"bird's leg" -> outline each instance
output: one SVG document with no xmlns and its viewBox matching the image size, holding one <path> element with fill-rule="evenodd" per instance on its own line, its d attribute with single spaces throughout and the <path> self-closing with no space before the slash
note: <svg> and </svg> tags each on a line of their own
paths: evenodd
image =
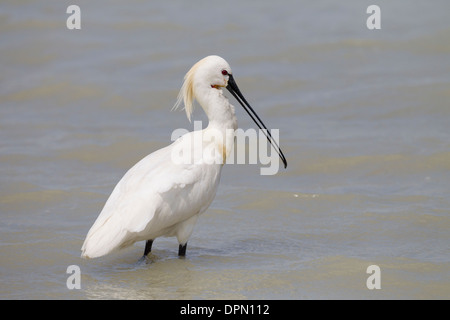
<svg viewBox="0 0 450 320">
<path fill-rule="evenodd" d="M 144 251 L 144 255 L 143 255 L 144 257 L 148 255 L 150 253 L 153 241 L 154 240 L 147 240 L 146 243 Z"/>
<path fill-rule="evenodd" d="M 179 245 L 179 250 L 178 254 L 180 257 L 184 257 L 186 255 L 187 241 L 184 245 L 180 244 Z"/>
<path fill-rule="evenodd" d="M 152 238 L 151 240 L 147 240 L 146 243 L 143 256 L 139 259 L 138 263 L 142 263 L 146 261 L 146 258 L 149 253 L 150 253 L 153 241 Z"/>
</svg>

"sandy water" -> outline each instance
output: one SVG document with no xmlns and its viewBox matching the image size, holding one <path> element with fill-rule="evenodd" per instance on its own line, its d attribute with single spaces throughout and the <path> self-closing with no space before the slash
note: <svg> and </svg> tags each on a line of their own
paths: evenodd
<svg viewBox="0 0 450 320">
<path fill-rule="evenodd" d="M 67 30 L 66 25 L 68 1 L 9 1 L 0 3 L 0 179 L 0 278 L 0 299 L 415 299 L 450 299 L 450 126 L 450 30 L 448 1 L 377 1 L 382 11 L 382 30 L 366 29 L 367 7 L 373 3 L 354 0 L 339 4 L 328 0 L 319 4 L 297 1 L 226 2 L 209 7 L 203 2 L 162 2 L 78 1 L 82 14 L 82 30 Z M 199 58 L 217 53 L 229 61 L 241 90 L 269 127 L 280 129 L 280 142 L 290 165 L 273 176 L 260 176 L 260 165 L 225 165 L 217 196 L 208 211 L 201 217 L 190 240 L 186 259 L 178 259 L 176 239 L 157 239 L 148 264 L 138 264 L 144 243 L 106 257 L 87 261 L 79 258 L 82 241 L 116 183 L 133 164 L 149 153 L 170 143 L 171 132 L 177 128 L 193 129 L 183 112 L 170 112 L 185 73 Z M 79 265 L 81 272 L 81 289 L 69 290 L 66 285 L 68 265 Z M 366 268 L 377 264 L 381 271 L 381 290 L 368 290 Z M 256 127 L 237 104 L 238 125 L 244 129 Z M 201 110 L 197 107 L 193 119 L 206 120 Z"/>
</svg>

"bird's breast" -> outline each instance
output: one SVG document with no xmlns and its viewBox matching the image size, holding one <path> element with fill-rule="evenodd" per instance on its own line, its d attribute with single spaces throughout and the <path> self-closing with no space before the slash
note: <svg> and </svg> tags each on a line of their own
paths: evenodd
<svg viewBox="0 0 450 320">
<path fill-rule="evenodd" d="M 227 129 L 212 127 L 208 127 L 203 134 L 203 156 L 207 163 L 211 163 L 213 161 L 218 164 L 224 165 L 232 149 L 234 144 L 235 128 L 225 128 Z"/>
</svg>

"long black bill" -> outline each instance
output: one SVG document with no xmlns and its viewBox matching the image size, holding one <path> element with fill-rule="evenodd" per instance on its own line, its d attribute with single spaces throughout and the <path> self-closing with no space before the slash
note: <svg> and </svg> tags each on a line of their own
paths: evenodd
<svg viewBox="0 0 450 320">
<path fill-rule="evenodd" d="M 285 157 L 283 153 L 277 143 L 272 137 L 270 131 L 266 127 L 262 121 L 250 105 L 246 100 L 240 91 L 232 75 L 230 73 L 227 87 L 228 90 L 242 106 L 249 115 L 257 125 L 262 132 L 264 133 L 268 140 L 275 149 L 279 155 L 284 164 L 285 169 L 287 166 L 287 162 Z"/>
</svg>

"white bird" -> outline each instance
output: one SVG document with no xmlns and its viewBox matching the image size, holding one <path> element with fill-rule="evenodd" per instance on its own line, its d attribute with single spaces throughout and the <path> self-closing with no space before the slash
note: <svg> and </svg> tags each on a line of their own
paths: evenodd
<svg viewBox="0 0 450 320">
<path fill-rule="evenodd" d="M 185 76 L 175 108 L 183 102 L 189 121 L 193 110 L 193 99 L 197 100 L 207 114 L 209 125 L 204 129 L 187 133 L 168 146 L 152 153 L 141 160 L 126 173 L 113 190 L 103 209 L 88 233 L 81 249 L 83 258 L 96 258 L 129 246 L 138 241 L 146 241 L 143 259 L 149 253 L 154 239 L 163 236 L 176 236 L 179 244 L 178 256 L 185 256 L 187 243 L 199 215 L 205 211 L 214 199 L 220 178 L 222 167 L 234 144 L 234 132 L 237 128 L 237 121 L 234 108 L 223 94 L 222 88 L 226 87 L 239 102 L 256 123 L 276 149 L 285 166 L 287 165 L 285 157 L 265 126 L 242 95 L 233 78 L 230 66 L 224 59 L 218 56 L 208 56 L 195 64 Z M 174 159 L 181 154 L 185 156 L 184 161 Z M 219 135 L 223 139 L 216 139 Z"/>
</svg>

